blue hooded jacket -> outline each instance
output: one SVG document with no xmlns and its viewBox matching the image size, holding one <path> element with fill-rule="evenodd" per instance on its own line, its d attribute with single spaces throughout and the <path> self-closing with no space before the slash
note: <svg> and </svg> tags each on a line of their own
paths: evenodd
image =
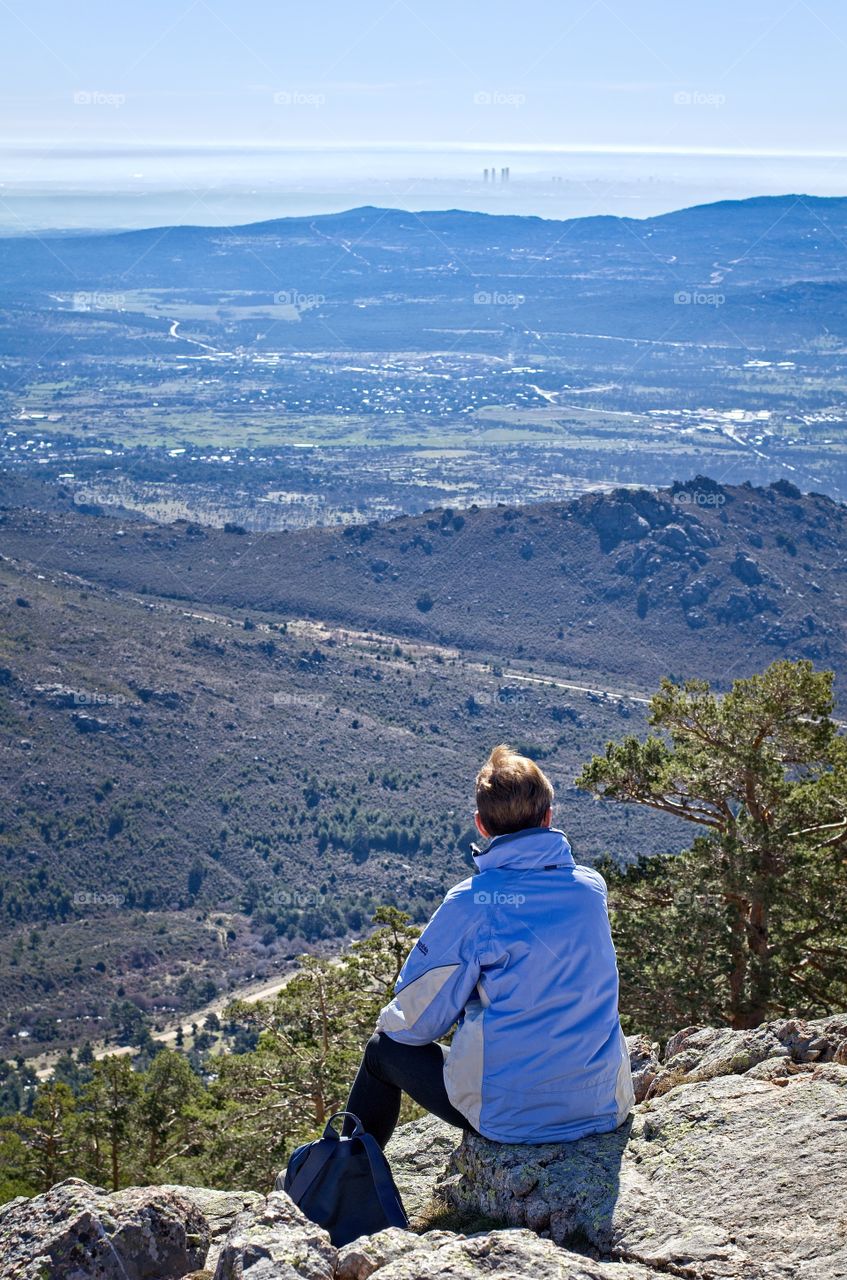
<svg viewBox="0 0 847 1280">
<path fill-rule="evenodd" d="M 405 1044 L 426 1044 L 437 1040 L 459 1021 L 445 1066 L 445 1083 L 450 1101 L 483 1136 L 500 1142 L 535 1143 L 573 1139 L 615 1129 L 625 1120 L 634 1103 L 630 1064 L 618 1014 L 618 976 L 608 917 L 605 881 L 595 870 L 576 865 L 565 835 L 556 829 L 532 828 L 496 837 L 476 858 L 480 873 L 452 887 L 402 968 L 392 1001 L 381 1011 L 376 1029 Z"/>
</svg>

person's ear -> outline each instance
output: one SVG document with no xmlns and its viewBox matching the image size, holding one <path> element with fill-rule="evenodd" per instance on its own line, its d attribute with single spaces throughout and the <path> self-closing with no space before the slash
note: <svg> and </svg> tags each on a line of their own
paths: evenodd
<svg viewBox="0 0 847 1280">
<path fill-rule="evenodd" d="M 490 838 L 489 833 L 484 826 L 480 818 L 478 811 L 474 812 L 474 820 L 478 833 L 485 839 Z"/>
<path fill-rule="evenodd" d="M 546 813 L 542 822 L 542 827 L 548 828 L 551 826 L 553 813 L 552 807 L 548 807 Z"/>
</svg>

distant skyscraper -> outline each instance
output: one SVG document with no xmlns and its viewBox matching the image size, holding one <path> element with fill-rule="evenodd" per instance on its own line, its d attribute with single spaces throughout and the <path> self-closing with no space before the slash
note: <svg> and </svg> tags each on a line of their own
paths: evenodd
<svg viewBox="0 0 847 1280">
<path fill-rule="evenodd" d="M 486 184 L 489 180 L 489 169 L 485 168 L 483 171 L 483 179 Z"/>
</svg>

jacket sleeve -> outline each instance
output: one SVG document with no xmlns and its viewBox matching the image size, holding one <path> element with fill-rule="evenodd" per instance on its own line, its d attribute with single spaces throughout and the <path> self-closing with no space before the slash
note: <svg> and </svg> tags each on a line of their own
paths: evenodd
<svg viewBox="0 0 847 1280">
<path fill-rule="evenodd" d="M 462 888 L 450 894 L 435 913 L 406 961 L 396 982 L 394 998 L 382 1009 L 377 1022 L 377 1030 L 402 1043 L 417 1045 L 430 1043 L 443 1036 L 462 1014 L 475 989 L 480 973 L 478 938 L 480 914 L 471 893 Z"/>
</svg>

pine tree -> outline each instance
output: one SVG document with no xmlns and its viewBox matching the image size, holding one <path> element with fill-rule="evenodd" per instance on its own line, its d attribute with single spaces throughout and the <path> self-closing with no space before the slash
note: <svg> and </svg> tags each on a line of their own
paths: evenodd
<svg viewBox="0 0 847 1280">
<path fill-rule="evenodd" d="M 134 1071 L 130 1057 L 112 1054 L 94 1063 L 92 1070 L 92 1080 L 83 1092 L 81 1103 L 86 1120 L 84 1127 L 93 1161 L 99 1169 L 106 1161 L 112 1190 L 119 1190 L 125 1163 L 131 1148 L 132 1123 L 135 1117 L 135 1108 L 141 1093 L 141 1080 Z"/>
<path fill-rule="evenodd" d="M 763 674 L 734 682 L 730 693 L 716 696 L 705 681 L 689 680 L 680 686 L 666 679 L 651 700 L 649 721 L 654 731 L 643 743 L 631 735 L 588 762 L 576 780 L 579 787 L 605 799 L 643 805 L 699 826 L 700 832 L 688 850 L 675 857 L 644 858 L 622 874 L 609 867 L 613 922 L 619 953 L 624 1008 L 639 1028 L 665 1032 L 681 1021 L 725 1020 L 737 1028 L 753 1026 L 778 1014 L 828 1012 L 847 1001 L 847 954 L 843 924 L 847 913 L 847 744 L 833 718 L 832 672 L 815 672 L 809 660 L 774 662 Z"/>
<path fill-rule="evenodd" d="M 184 1154 L 189 1148 L 189 1117 L 191 1105 L 198 1102 L 203 1092 L 202 1084 L 182 1054 L 165 1049 L 157 1053 L 143 1077 L 137 1110 L 139 1123 L 147 1138 L 145 1176 L 150 1177 L 168 1159 Z"/>
<path fill-rule="evenodd" d="M 24 1120 L 21 1135 L 32 1155 L 34 1171 L 40 1190 L 45 1190 L 74 1171 L 76 1151 L 75 1098 L 67 1083 L 58 1082 L 43 1085 L 39 1090 L 33 1106 L 32 1115 Z"/>
<path fill-rule="evenodd" d="M 25 1121 L 22 1117 L 10 1117 L 0 1117 L 0 1205 L 18 1196 L 32 1196 L 45 1188 L 39 1183 L 36 1177 L 32 1153 L 21 1135 L 21 1128 Z"/>
</svg>

